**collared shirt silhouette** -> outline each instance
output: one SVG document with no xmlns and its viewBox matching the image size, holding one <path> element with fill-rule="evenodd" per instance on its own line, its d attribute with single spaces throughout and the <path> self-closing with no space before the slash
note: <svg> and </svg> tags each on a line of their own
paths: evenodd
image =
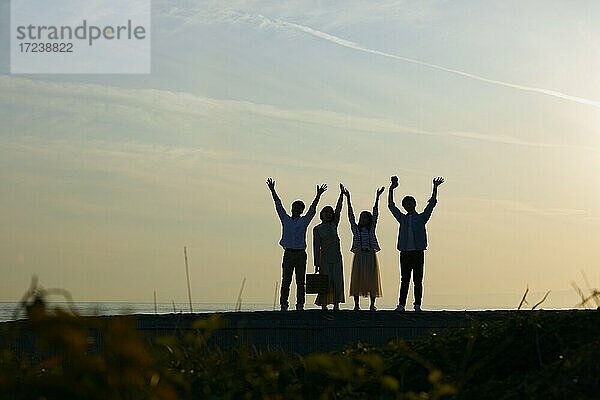
<svg viewBox="0 0 600 400">
<path fill-rule="evenodd" d="M 401 251 L 420 250 L 426 250 L 428 245 L 427 241 L 426 224 L 431 217 L 433 210 L 437 203 L 437 199 L 432 197 L 428 201 L 427 205 L 422 213 L 404 213 L 396 207 L 393 201 L 389 207 L 391 212 L 400 225 L 398 232 L 397 246 L 397 250 Z"/>
<path fill-rule="evenodd" d="M 306 250 L 306 235 L 307 229 L 316 212 L 316 208 L 321 196 L 327 189 L 327 185 L 324 184 L 316 187 L 316 195 L 306 215 L 302 216 L 305 206 L 301 200 L 297 200 L 292 203 L 291 212 L 291 216 L 286 212 L 275 189 L 275 182 L 271 177 L 267 181 L 267 185 L 272 195 L 278 216 L 282 225 L 282 236 L 279 243 L 284 249 L 284 253 L 282 263 L 282 280 L 280 300 L 281 311 L 287 311 L 289 307 L 289 292 L 293 274 L 295 273 L 297 291 L 296 310 L 303 310 L 305 301 L 305 286 L 307 257 Z"/>
<path fill-rule="evenodd" d="M 312 204 L 305 215 L 294 218 L 292 216 L 288 215 L 283 206 L 281 200 L 278 198 L 274 200 L 276 210 L 282 225 L 282 236 L 279 244 L 285 249 L 306 249 L 306 235 L 308 226 L 316 214 L 316 205 Z"/>
</svg>

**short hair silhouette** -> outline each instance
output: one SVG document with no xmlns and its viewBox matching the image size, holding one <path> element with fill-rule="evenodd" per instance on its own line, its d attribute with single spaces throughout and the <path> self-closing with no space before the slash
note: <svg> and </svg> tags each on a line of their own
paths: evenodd
<svg viewBox="0 0 600 400">
<path fill-rule="evenodd" d="M 335 214 L 333 207 L 328 205 L 329 206 L 324 206 L 320 212 L 320 219 L 324 222 L 328 222 L 332 220 Z"/>
<path fill-rule="evenodd" d="M 292 214 L 302 214 L 305 208 L 305 206 L 304 202 L 300 200 L 297 200 L 292 203 Z"/>
<path fill-rule="evenodd" d="M 414 197 L 412 196 L 405 196 L 402 201 L 402 206 L 406 209 L 414 209 L 416 206 L 416 201 Z"/>
</svg>

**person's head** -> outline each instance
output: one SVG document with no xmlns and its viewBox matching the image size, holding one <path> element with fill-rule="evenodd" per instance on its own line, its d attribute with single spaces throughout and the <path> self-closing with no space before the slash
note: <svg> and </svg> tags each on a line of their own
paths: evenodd
<svg viewBox="0 0 600 400">
<path fill-rule="evenodd" d="M 320 218 L 322 222 L 329 222 L 333 221 L 335 213 L 333 207 L 332 207 L 328 205 L 328 206 L 323 207 L 320 213 Z"/>
<path fill-rule="evenodd" d="M 416 205 L 417 205 L 415 198 L 411 196 L 407 196 L 403 198 L 402 203 L 403 208 L 409 213 L 414 213 L 416 209 Z"/>
<path fill-rule="evenodd" d="M 360 228 L 367 227 L 365 228 L 370 228 L 372 223 L 373 217 L 370 211 L 362 211 L 360 214 L 358 223 L 358 227 Z"/>
<path fill-rule="evenodd" d="M 304 212 L 305 206 L 304 202 L 300 200 L 297 200 L 292 203 L 292 209 L 291 207 L 292 213 L 292 217 L 298 217 Z"/>
</svg>

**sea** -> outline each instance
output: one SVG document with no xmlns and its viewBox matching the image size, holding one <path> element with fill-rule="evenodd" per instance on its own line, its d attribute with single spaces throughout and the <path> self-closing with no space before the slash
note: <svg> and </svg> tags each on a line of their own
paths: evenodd
<svg viewBox="0 0 600 400">
<path fill-rule="evenodd" d="M 143 303 L 121 302 L 76 302 L 71 304 L 66 302 L 49 302 L 48 307 L 58 307 L 67 311 L 73 309 L 80 315 L 93 316 L 127 315 L 130 314 L 157 314 L 190 313 L 190 303 L 155 303 Z M 25 311 L 20 303 L 16 302 L 0 302 L 0 322 L 22 319 L 25 318 Z M 236 305 L 231 303 L 192 303 L 192 312 L 197 313 L 226 312 L 236 311 Z M 273 310 L 273 304 L 258 304 L 244 303 L 239 311 L 260 311 Z"/>
<path fill-rule="evenodd" d="M 454 295 L 432 294 L 427 296 L 427 301 L 424 305 L 425 310 L 434 311 L 493 310 L 516 309 L 524 294 L 467 294 L 460 296 Z M 79 315 L 98 315 L 157 314 L 190 313 L 190 303 L 157 303 L 156 308 L 153 302 L 142 303 L 109 301 L 97 301 L 95 302 L 76 302 L 72 305 Z M 573 290 L 555 290 L 550 293 L 546 300 L 536 309 L 566 309 L 581 308 L 580 299 Z M 0 302 L 0 322 L 25 318 L 25 312 L 19 302 Z M 192 303 L 192 311 L 196 313 L 229 312 L 237 311 L 235 303 Z M 244 302 L 241 306 L 240 311 L 272 311 L 279 308 L 279 304 L 249 303 Z M 523 303 L 523 309 L 530 309 L 545 296 L 545 292 L 530 292 L 527 296 L 527 301 Z M 396 299 L 385 301 L 377 301 L 378 310 L 394 310 L 396 303 L 389 302 Z M 69 311 L 70 303 L 53 301 L 47 304 L 51 307 L 59 307 Z M 314 294 L 307 297 L 306 309 L 319 309 L 314 303 Z M 341 305 L 341 310 L 351 310 L 353 306 L 351 299 L 347 299 L 346 303 Z M 361 299 L 361 307 L 368 310 L 368 299 Z M 591 302 L 586 306 L 595 308 L 596 304 Z M 412 309 L 409 300 L 408 309 Z"/>
</svg>

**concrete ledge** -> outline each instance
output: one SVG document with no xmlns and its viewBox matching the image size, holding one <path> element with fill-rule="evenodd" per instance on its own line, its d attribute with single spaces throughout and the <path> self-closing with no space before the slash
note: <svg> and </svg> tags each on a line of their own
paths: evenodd
<svg viewBox="0 0 600 400">
<path fill-rule="evenodd" d="M 475 320 L 492 322 L 516 313 L 527 315 L 534 313 L 593 313 L 598 311 L 592 310 L 519 311 L 427 311 L 418 313 L 410 311 L 405 312 L 385 311 L 337 311 L 307 310 L 286 312 L 272 311 L 218 313 L 225 325 L 211 336 L 210 343 L 225 350 L 245 346 L 255 351 L 278 350 L 302 354 L 340 350 L 349 345 L 354 345 L 360 342 L 377 345 L 383 345 L 394 339 L 412 340 L 424 337 L 434 332 L 440 334 L 453 329 L 468 327 Z M 150 341 L 159 336 L 169 336 L 182 337 L 186 334 L 196 332 L 191 326 L 195 321 L 208 318 L 213 313 L 182 314 L 184 313 L 159 315 L 141 314 L 134 316 L 138 331 Z M 10 339 L 10 344 L 0 337 L 3 347 L 7 344 L 18 354 L 29 353 L 34 350 L 34 338 L 26 321 L 16 321 L 1 324 L 20 328 L 18 337 Z M 102 344 L 102 336 L 97 332 L 92 332 L 94 348 L 98 349 Z M 132 316 L 103 316 L 99 317 L 82 317 L 94 319 L 112 319 L 127 318 Z"/>
</svg>

